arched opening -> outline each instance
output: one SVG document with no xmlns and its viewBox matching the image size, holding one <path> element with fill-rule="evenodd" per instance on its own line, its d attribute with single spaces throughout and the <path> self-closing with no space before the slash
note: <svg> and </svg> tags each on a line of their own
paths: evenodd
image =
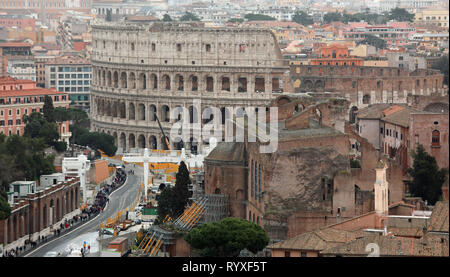
<svg viewBox="0 0 450 277">
<path fill-rule="evenodd" d="M 170 81 L 170 77 L 168 75 L 164 75 L 162 79 L 164 88 L 166 90 L 170 90 L 171 88 Z"/>
<path fill-rule="evenodd" d="M 293 115 L 294 115 L 304 110 L 305 109 L 304 105 L 300 103 L 301 104 L 296 104 L 294 108 Z"/>
<path fill-rule="evenodd" d="M 170 109 L 167 105 L 163 105 L 161 109 L 161 121 L 166 122 L 170 122 Z"/>
<path fill-rule="evenodd" d="M 191 76 L 191 90 L 194 91 L 198 91 L 198 77 L 196 76 Z"/>
<path fill-rule="evenodd" d="M 134 103 L 129 103 L 129 119 L 131 120 L 135 120 L 135 108 Z"/>
<path fill-rule="evenodd" d="M 214 116 L 213 111 L 211 107 L 205 107 L 205 109 L 203 111 L 202 116 L 203 124 L 205 124 L 211 122 L 214 118 Z"/>
<path fill-rule="evenodd" d="M 176 122 L 180 121 L 182 119 L 183 113 L 183 108 L 181 106 L 177 105 L 172 111 L 173 114 L 171 115 L 174 117 L 175 121 Z"/>
<path fill-rule="evenodd" d="M 363 104 L 370 104 L 370 97 L 371 99 L 370 95 L 366 94 L 363 96 Z"/>
<path fill-rule="evenodd" d="M 151 74 L 150 78 L 151 84 L 151 88 L 154 89 L 158 89 L 158 78 L 155 74 Z"/>
<path fill-rule="evenodd" d="M 313 88 L 313 84 L 311 80 L 306 80 L 302 83 L 304 83 L 304 88 L 307 90 L 311 90 Z"/>
<path fill-rule="evenodd" d="M 278 77 L 274 77 L 273 79 L 272 77 L 272 92 L 276 93 L 280 93 L 283 92 L 283 81 L 282 79 Z"/>
<path fill-rule="evenodd" d="M 152 149 L 157 149 L 157 141 L 156 137 L 152 135 L 152 136 L 149 137 L 149 148 Z"/>
<path fill-rule="evenodd" d="M 238 92 L 247 92 L 247 78 L 243 77 L 240 77 L 238 80 Z"/>
<path fill-rule="evenodd" d="M 112 115 L 111 108 L 111 104 L 108 100 L 106 108 L 107 116 L 111 116 Z"/>
<path fill-rule="evenodd" d="M 120 118 L 121 118 L 125 119 L 126 117 L 126 107 L 124 102 L 121 102 L 119 105 L 119 110 Z"/>
<path fill-rule="evenodd" d="M 176 80 L 177 90 L 179 91 L 183 91 L 184 89 L 184 77 L 181 75 L 176 75 L 175 80 Z"/>
<path fill-rule="evenodd" d="M 221 90 L 224 90 L 229 92 L 230 90 L 230 81 L 229 77 L 222 77 L 222 86 Z"/>
<path fill-rule="evenodd" d="M 135 135 L 131 133 L 129 136 L 128 144 L 130 149 L 135 148 Z"/>
<path fill-rule="evenodd" d="M 140 148 L 144 148 L 146 147 L 146 143 L 145 136 L 141 134 L 140 136 L 139 134 L 138 141 L 138 147 Z"/>
<path fill-rule="evenodd" d="M 155 105 L 150 105 L 149 110 L 149 120 L 152 121 L 156 121 L 156 116 L 157 110 Z"/>
<path fill-rule="evenodd" d="M 356 118 L 358 109 L 356 106 L 353 106 L 350 110 L 349 116 L 349 120 L 350 124 L 352 124 L 356 122 Z"/>
<path fill-rule="evenodd" d="M 126 135 L 123 133 L 121 133 L 120 138 L 120 146 L 125 152 L 126 148 Z"/>
<path fill-rule="evenodd" d="M 113 77 L 114 88 L 118 88 L 118 73 L 119 72 L 115 71 Z"/>
<path fill-rule="evenodd" d="M 323 81 L 321 80 L 317 80 L 315 83 L 315 89 L 321 90 L 324 89 L 325 85 Z"/>
<path fill-rule="evenodd" d="M 119 145 L 116 143 L 118 143 L 117 138 L 118 140 L 117 132 L 114 132 L 113 135 L 114 141 L 114 145 L 117 146 Z"/>
<path fill-rule="evenodd" d="M 113 117 L 117 117 L 118 113 L 118 103 L 115 101 L 114 100 L 112 107 L 112 115 Z"/>
<path fill-rule="evenodd" d="M 136 81 L 135 83 L 136 79 L 134 71 L 133 73 L 132 71 L 129 75 L 129 82 L 128 80 L 129 88 L 132 89 L 136 89 Z"/>
<path fill-rule="evenodd" d="M 127 88 L 127 76 L 126 72 L 122 72 L 120 78 L 120 87 L 123 88 Z"/>
<path fill-rule="evenodd" d="M 258 77 L 255 77 L 255 92 L 259 93 L 260 92 L 265 92 L 265 78 L 260 76 L 256 76 Z"/>
<path fill-rule="evenodd" d="M 138 106 L 138 120 L 145 120 L 145 105 L 141 103 Z"/>
<path fill-rule="evenodd" d="M 145 90 L 147 86 L 147 81 L 146 74 L 144 73 L 140 73 L 138 79 L 138 87 L 139 89 L 143 89 Z"/>
<path fill-rule="evenodd" d="M 432 147 L 440 147 L 440 132 L 438 130 L 434 130 L 433 132 L 432 130 Z"/>
</svg>

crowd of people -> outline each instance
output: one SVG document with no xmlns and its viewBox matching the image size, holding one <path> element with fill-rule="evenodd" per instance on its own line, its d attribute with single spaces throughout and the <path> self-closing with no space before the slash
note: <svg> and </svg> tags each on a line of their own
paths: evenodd
<svg viewBox="0 0 450 277">
<path fill-rule="evenodd" d="M 22 254 L 27 251 L 34 249 L 39 245 L 43 244 L 53 239 L 59 237 L 63 233 L 74 226 L 78 224 L 89 220 L 99 213 L 102 212 L 106 205 L 109 201 L 109 196 L 113 191 L 121 186 L 125 183 L 126 179 L 126 173 L 122 168 L 118 168 L 114 177 L 111 183 L 104 186 L 98 191 L 95 199 L 93 204 L 87 207 L 82 210 L 80 215 L 76 215 L 71 218 L 73 219 L 67 219 L 62 223 L 58 226 L 53 226 L 53 235 L 39 236 L 36 241 L 28 240 L 25 241 L 23 246 L 13 249 L 4 252 L 4 256 L 9 257 L 15 257 Z"/>
</svg>

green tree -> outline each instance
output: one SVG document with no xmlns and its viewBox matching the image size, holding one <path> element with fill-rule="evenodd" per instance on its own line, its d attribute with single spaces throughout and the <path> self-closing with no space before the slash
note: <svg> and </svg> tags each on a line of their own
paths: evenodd
<svg viewBox="0 0 450 277">
<path fill-rule="evenodd" d="M 172 21 L 172 19 L 169 14 L 164 14 L 162 21 L 168 22 Z"/>
<path fill-rule="evenodd" d="M 247 14 L 243 17 L 249 21 L 276 21 L 276 18 L 262 14 Z"/>
<path fill-rule="evenodd" d="M 433 63 L 432 68 L 435 69 L 440 70 L 441 72 L 444 76 L 444 84 L 448 85 L 449 83 L 449 56 L 447 55 L 445 55 L 441 57 Z"/>
<path fill-rule="evenodd" d="M 180 19 L 180 21 L 200 21 L 200 17 L 199 19 L 195 14 L 188 12 L 186 12 Z"/>
<path fill-rule="evenodd" d="M 345 18 L 341 13 L 331 12 L 330 13 L 326 13 L 323 18 L 324 23 L 339 22 L 348 23 L 348 19 Z"/>
<path fill-rule="evenodd" d="M 237 257 L 242 249 L 246 249 L 254 253 L 262 250 L 267 246 L 269 239 L 264 229 L 258 225 L 244 219 L 232 218 L 225 218 L 217 222 L 212 222 L 207 224 L 203 224 L 198 227 L 193 229 L 185 236 L 185 240 L 194 248 L 201 250 L 200 254 L 206 256 L 233 257 Z"/>
<path fill-rule="evenodd" d="M 81 130 L 82 134 L 76 137 L 75 144 L 77 144 L 90 147 L 97 150 L 102 150 L 105 154 L 109 156 L 113 156 L 117 150 L 117 148 L 114 144 L 114 138 L 110 135 L 103 133 L 94 132 L 90 132 L 86 129 L 79 129 L 77 132 Z"/>
<path fill-rule="evenodd" d="M 360 44 L 364 44 L 371 45 L 377 48 L 378 49 L 386 49 L 387 46 L 387 42 L 384 40 L 376 36 L 367 34 L 366 35 L 365 39 L 364 39 L 358 42 L 358 46 Z"/>
<path fill-rule="evenodd" d="M 414 19 L 414 14 L 412 14 L 406 11 L 406 9 L 400 8 L 396 8 L 391 10 L 390 11 L 388 17 L 389 20 L 394 20 L 404 22 L 402 21 L 407 21 L 412 22 Z"/>
<path fill-rule="evenodd" d="M 240 23 L 244 22 L 244 19 L 242 18 L 231 18 L 227 21 L 230 23 L 236 23 L 236 22 Z"/>
<path fill-rule="evenodd" d="M 0 220 L 4 220 L 8 218 L 9 218 L 11 212 L 11 208 L 7 200 L 7 195 L 0 187 Z"/>
<path fill-rule="evenodd" d="M 173 208 L 173 203 L 175 196 L 174 187 L 166 186 L 163 190 L 159 196 L 158 200 L 158 204 L 157 208 L 158 218 L 157 217 L 158 222 L 162 222 L 166 215 L 168 215 L 173 218 L 175 218 Z"/>
<path fill-rule="evenodd" d="M 429 204 L 434 205 L 440 198 L 442 194 L 442 186 L 446 179 L 447 169 L 439 169 L 435 158 L 427 153 L 424 148 L 420 143 L 417 147 L 416 151 L 412 151 L 411 154 L 414 159 L 412 168 L 408 168 L 407 172 L 412 177 L 412 181 L 409 184 L 409 192 L 415 197 L 420 197 L 424 200 L 427 200 Z"/>
<path fill-rule="evenodd" d="M 47 95 L 46 95 L 44 99 L 43 113 L 45 118 L 47 122 L 55 122 L 54 111 L 53 101 L 51 97 Z"/>
<path fill-rule="evenodd" d="M 182 161 L 180 164 L 178 171 L 176 175 L 176 181 L 174 187 L 165 187 L 159 197 L 158 204 L 158 214 L 159 220 L 162 220 L 167 214 L 174 219 L 181 215 L 185 209 L 188 203 L 190 195 L 189 191 L 188 186 L 191 182 L 186 164 Z"/>
<path fill-rule="evenodd" d="M 190 195 L 188 185 L 192 183 L 189 176 L 189 172 L 185 163 L 181 160 L 178 171 L 176 175 L 176 180 L 174 188 L 174 197 L 173 206 L 174 218 L 175 218 L 182 214 L 188 202 Z"/>
<path fill-rule="evenodd" d="M 353 168 L 361 168 L 361 166 L 359 160 L 354 159 L 350 159 L 350 167 Z"/>
<path fill-rule="evenodd" d="M 35 138 L 43 138 L 47 144 L 47 145 L 52 146 L 58 141 L 59 137 L 58 127 L 56 123 L 47 121 L 42 114 L 36 112 L 32 112 L 29 116 L 25 115 L 23 116 L 23 120 L 26 125 L 24 131 L 24 136 Z"/>
<path fill-rule="evenodd" d="M 297 23 L 305 26 L 310 25 L 314 23 L 313 18 L 307 14 L 308 13 L 301 11 L 299 11 L 295 13 L 292 19 L 292 21 L 296 22 Z"/>
</svg>

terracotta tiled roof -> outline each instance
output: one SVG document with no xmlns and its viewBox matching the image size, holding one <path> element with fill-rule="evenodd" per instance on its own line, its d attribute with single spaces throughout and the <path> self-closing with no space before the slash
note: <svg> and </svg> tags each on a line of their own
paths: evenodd
<svg viewBox="0 0 450 277">
<path fill-rule="evenodd" d="M 403 237 L 415 237 L 419 238 L 423 236 L 424 235 L 423 228 L 413 228 L 415 227 L 409 228 L 402 228 L 394 227 L 390 227 L 387 229 L 388 233 L 392 233 L 394 236 Z"/>
<path fill-rule="evenodd" d="M 398 105 L 394 105 L 392 106 L 391 106 L 383 110 L 382 112 L 384 116 L 388 116 L 392 114 L 402 110 L 406 108 L 403 106 Z"/>
<path fill-rule="evenodd" d="M 327 229 L 318 230 L 302 234 L 293 238 L 280 242 L 268 246 L 269 249 L 284 249 L 307 250 L 311 250 L 320 251 L 324 249 L 337 246 L 341 244 L 349 242 L 361 236 L 360 232 L 352 232 L 330 228 L 325 228 Z"/>
<path fill-rule="evenodd" d="M 418 110 L 407 107 L 406 108 L 400 109 L 399 109 L 395 112 L 391 113 L 383 118 L 382 117 L 382 121 L 397 125 L 404 127 L 409 127 L 410 118 L 410 114 L 413 112 L 424 112 L 419 110 Z"/>
<path fill-rule="evenodd" d="M 6 42 L 4 43 L 0 43 L 0 47 L 31 47 L 32 45 L 28 43 L 18 42 Z"/>
<path fill-rule="evenodd" d="M 0 85 L 4 85 L 19 84 L 31 83 L 35 83 L 35 81 L 24 79 L 19 79 L 13 78 L 9 76 L 5 76 L 7 77 L 0 77 Z"/>
<path fill-rule="evenodd" d="M 367 119 L 379 119 L 383 117 L 384 116 L 382 112 L 384 110 L 389 107 L 390 107 L 391 104 L 374 104 L 362 109 L 358 110 L 357 116 L 358 118 Z"/>
<path fill-rule="evenodd" d="M 245 153 L 244 148 L 244 144 L 238 142 L 234 143 L 226 142 L 219 142 L 217 145 L 205 159 L 208 160 L 212 161 L 231 162 L 243 162 L 245 159 L 244 155 Z"/>
<path fill-rule="evenodd" d="M 438 201 L 440 202 L 436 202 L 435 206 L 432 212 L 430 220 L 430 224 L 428 228 L 429 233 L 430 232 L 444 232 L 448 233 L 449 231 L 449 202 L 447 201 Z"/>
<path fill-rule="evenodd" d="M 0 97 L 12 97 L 27 96 L 48 95 L 69 95 L 66 93 L 57 91 L 54 89 L 35 88 L 37 89 L 14 90 L 10 90 L 0 91 Z"/>
</svg>

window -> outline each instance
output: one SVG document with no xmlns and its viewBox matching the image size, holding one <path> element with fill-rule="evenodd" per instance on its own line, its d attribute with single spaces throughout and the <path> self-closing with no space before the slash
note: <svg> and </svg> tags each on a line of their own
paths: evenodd
<svg viewBox="0 0 450 277">
<path fill-rule="evenodd" d="M 16 120 L 16 125 L 20 125 L 21 124 L 21 120 L 19 119 Z"/>
<path fill-rule="evenodd" d="M 440 147 L 440 132 L 438 130 L 434 130 L 432 133 L 432 147 Z"/>
<path fill-rule="evenodd" d="M 8 120 L 8 125 L 13 125 L 13 120 Z"/>
<path fill-rule="evenodd" d="M 301 252 L 301 257 L 307 257 L 307 256 L 306 252 Z"/>
<path fill-rule="evenodd" d="M 182 48 L 181 44 L 177 44 L 177 51 L 180 52 L 182 51 Z"/>
<path fill-rule="evenodd" d="M 240 44 L 239 48 L 239 52 L 242 53 L 244 53 L 246 48 L 245 44 Z"/>
<path fill-rule="evenodd" d="M 285 251 L 285 257 L 290 257 L 290 251 Z"/>
<path fill-rule="evenodd" d="M 156 51 L 156 44 L 154 43 L 152 43 L 152 47 L 151 45 L 152 49 L 152 51 Z"/>
<path fill-rule="evenodd" d="M 211 45 L 210 44 L 206 44 L 205 48 L 206 50 L 206 52 L 210 52 L 211 50 Z"/>
<path fill-rule="evenodd" d="M 384 134 L 384 132 L 382 131 L 384 131 L 382 126 L 380 129 L 380 134 Z"/>
</svg>

